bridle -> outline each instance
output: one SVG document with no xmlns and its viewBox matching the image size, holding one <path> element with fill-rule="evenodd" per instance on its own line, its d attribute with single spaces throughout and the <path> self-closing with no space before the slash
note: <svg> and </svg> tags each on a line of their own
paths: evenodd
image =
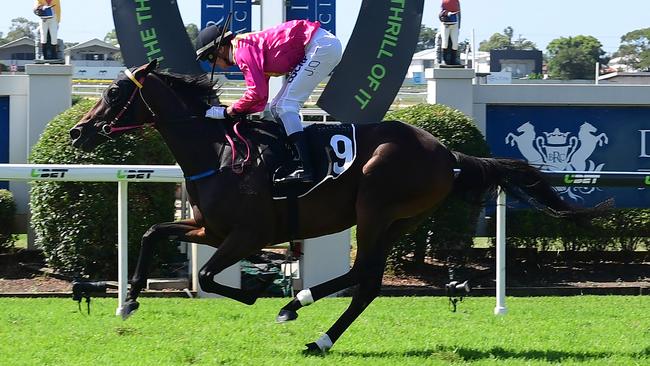
<svg viewBox="0 0 650 366">
<path fill-rule="evenodd" d="M 135 86 L 135 87 L 128 100 L 114 118 L 109 122 L 102 125 L 101 130 L 104 135 L 108 138 L 114 132 L 119 132 L 142 128 L 145 126 L 154 124 L 154 122 L 127 126 L 119 126 L 118 123 L 122 117 L 127 111 L 134 100 L 137 94 L 139 94 L 141 99 L 149 111 L 154 120 L 158 117 L 144 97 L 142 92 L 143 86 L 146 76 L 138 80 L 135 76 L 129 69 L 125 69 L 124 73 L 127 77 Z M 105 103 L 111 104 L 104 94 L 102 97 Z"/>
<path fill-rule="evenodd" d="M 146 75 L 138 80 L 135 76 L 129 69 L 125 69 L 124 74 L 135 86 L 135 87 L 128 100 L 121 109 L 111 121 L 101 126 L 101 133 L 110 139 L 113 132 L 122 132 L 142 128 L 149 125 L 154 125 L 157 118 L 158 117 L 144 97 L 142 90 L 147 76 Z M 118 126 L 119 121 L 128 110 L 135 98 L 137 93 L 147 108 L 154 122 L 127 126 Z M 243 173 L 243 165 L 251 160 L 251 149 L 248 140 L 242 136 L 238 129 L 240 122 L 236 122 L 233 127 L 234 133 L 246 145 L 246 157 L 240 169 L 235 168 L 235 164 L 237 148 L 231 136 L 226 131 L 225 136 L 232 148 L 231 157 L 233 171 L 238 174 Z M 110 105 L 110 101 L 103 95 L 104 102 Z M 196 118 L 202 118 L 202 116 L 190 116 L 191 119 Z M 187 120 L 187 117 L 181 120 Z"/>
</svg>

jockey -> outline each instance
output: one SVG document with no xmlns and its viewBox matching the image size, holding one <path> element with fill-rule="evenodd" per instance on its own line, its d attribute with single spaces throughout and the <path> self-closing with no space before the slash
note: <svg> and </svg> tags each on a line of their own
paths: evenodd
<svg viewBox="0 0 650 366">
<path fill-rule="evenodd" d="M 40 40 L 43 59 L 54 59 L 58 58 L 58 30 L 61 17 L 61 5 L 59 0 L 36 0 L 34 4 L 34 13 L 41 18 L 40 29 Z M 50 44 L 48 45 L 47 40 L 48 32 L 50 36 Z"/>
<path fill-rule="evenodd" d="M 449 65 L 460 65 L 459 54 L 458 55 L 459 43 L 460 15 L 460 4 L 459 0 L 443 0 L 441 6 L 441 11 L 439 14 L 439 18 L 441 22 L 441 39 L 442 37 L 441 47 L 443 51 L 443 63 Z"/>
<path fill-rule="evenodd" d="M 270 104 L 270 110 L 276 120 L 282 123 L 290 141 L 295 146 L 299 161 L 298 168 L 286 177 L 276 180 L 276 182 L 312 182 L 314 178 L 311 160 L 299 113 L 300 108 L 318 84 L 328 76 L 341 59 L 342 49 L 340 41 L 329 32 L 321 28 L 319 23 L 306 20 L 293 20 L 262 31 L 235 35 L 228 31 L 224 35 L 222 26 L 212 26 L 204 28 L 199 34 L 197 41 L 197 59 L 206 60 L 223 69 L 237 64 L 243 73 L 248 88 L 240 100 L 228 107 L 214 106 L 206 111 L 206 118 L 223 119 L 230 115 L 248 114 L 263 111 L 267 103 L 269 95 L 269 77 L 274 76 L 285 75 L 283 86 Z"/>
</svg>

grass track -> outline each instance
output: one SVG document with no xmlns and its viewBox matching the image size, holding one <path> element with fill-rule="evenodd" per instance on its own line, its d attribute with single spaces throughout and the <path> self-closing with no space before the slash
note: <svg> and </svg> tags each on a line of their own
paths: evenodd
<svg viewBox="0 0 650 366">
<path fill-rule="evenodd" d="M 327 356 L 302 356 L 303 344 L 314 340 L 333 323 L 349 303 L 349 299 L 326 299 L 301 310 L 299 320 L 288 324 L 274 324 L 274 316 L 287 299 L 261 299 L 251 308 L 229 300 L 143 299 L 140 311 L 125 323 L 114 316 L 116 299 L 94 299 L 91 316 L 78 313 L 75 302 L 65 299 L 0 299 L 0 365 L 350 365 L 599 365 L 650 365 L 650 297 L 586 297 L 508 298 L 509 314 L 504 317 L 493 317 L 494 298 L 470 298 L 461 303 L 458 313 L 450 313 L 445 298 L 378 298 L 343 336 Z"/>
</svg>

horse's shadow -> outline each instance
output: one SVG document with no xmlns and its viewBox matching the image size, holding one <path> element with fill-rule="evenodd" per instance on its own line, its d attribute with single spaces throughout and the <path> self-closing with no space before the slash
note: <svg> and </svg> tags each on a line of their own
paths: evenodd
<svg viewBox="0 0 650 366">
<path fill-rule="evenodd" d="M 587 361 L 611 358 L 616 356 L 634 359 L 650 359 L 650 346 L 644 348 L 638 352 L 619 352 L 575 351 L 541 350 L 530 349 L 524 350 L 508 349 L 500 347 L 493 347 L 487 350 L 468 347 L 461 347 L 440 346 L 430 349 L 413 349 L 402 352 L 396 351 L 367 351 L 363 352 L 351 351 L 346 351 L 338 352 L 334 350 L 331 352 L 344 357 L 381 358 L 396 357 L 419 358 L 439 358 L 443 360 L 468 361 L 476 361 L 484 359 L 517 359 L 525 361 L 535 361 L 560 362 L 569 360 L 576 361 Z"/>
</svg>

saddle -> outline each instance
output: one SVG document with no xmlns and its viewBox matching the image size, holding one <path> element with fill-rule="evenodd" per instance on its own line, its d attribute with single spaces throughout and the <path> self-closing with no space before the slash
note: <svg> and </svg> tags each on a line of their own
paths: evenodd
<svg viewBox="0 0 650 366">
<path fill-rule="evenodd" d="M 324 182 L 330 179 L 336 179 L 348 169 L 354 161 L 356 156 L 356 145 L 355 126 L 351 124 L 312 124 L 306 127 L 304 131 L 310 147 L 315 178 L 313 184 L 273 184 L 274 177 L 285 175 L 296 167 L 297 161 L 293 145 L 288 140 L 283 126 L 273 121 L 256 121 L 246 120 L 228 128 L 228 143 L 224 145 L 220 158 L 219 170 L 230 169 L 238 173 L 244 173 L 247 167 L 263 165 L 269 173 L 268 178 L 275 199 L 285 199 L 289 197 L 302 197 L 308 194 Z"/>
</svg>

